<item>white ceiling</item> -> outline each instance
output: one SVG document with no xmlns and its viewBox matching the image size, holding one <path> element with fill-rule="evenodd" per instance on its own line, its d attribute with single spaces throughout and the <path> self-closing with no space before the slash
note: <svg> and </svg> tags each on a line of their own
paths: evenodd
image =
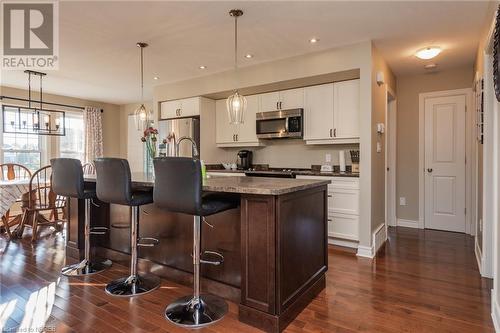
<svg viewBox="0 0 500 333">
<path fill-rule="evenodd" d="M 44 82 L 44 91 L 63 95 L 120 104 L 135 102 L 140 99 L 139 80 L 139 50 L 134 44 L 140 40 L 151 44 L 145 51 L 145 97 L 150 99 L 154 85 L 201 76 L 230 69 L 233 65 L 233 21 L 226 12 L 233 8 L 242 8 L 245 15 L 239 20 L 240 42 L 239 64 L 245 66 L 322 50 L 372 39 L 397 76 L 422 72 L 425 62 L 412 56 L 416 50 L 427 45 L 440 45 L 445 49 L 435 60 L 441 70 L 473 63 L 480 34 L 484 27 L 488 13 L 494 7 L 485 1 L 460 2 L 390 1 L 346 2 L 318 1 L 290 1 L 270 2 L 266 1 L 196 2 L 67 1 L 60 3 L 60 69 L 49 73 Z M 26 88 L 26 78 L 22 72 L 2 71 L 2 85 Z M 319 43 L 311 44 L 307 41 L 314 36 L 320 38 Z M 249 60 L 242 56 L 251 52 L 255 57 Z M 199 70 L 200 65 L 208 66 L 206 70 Z M 154 81 L 153 76 L 159 76 L 160 80 Z"/>
</svg>

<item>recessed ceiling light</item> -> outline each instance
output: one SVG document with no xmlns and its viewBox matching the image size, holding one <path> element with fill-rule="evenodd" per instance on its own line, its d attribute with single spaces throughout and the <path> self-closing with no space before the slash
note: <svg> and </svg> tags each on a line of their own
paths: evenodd
<svg viewBox="0 0 500 333">
<path fill-rule="evenodd" d="M 155 80 L 159 80 L 159 78 L 160 77 L 156 76 L 152 78 Z"/>
<path fill-rule="evenodd" d="M 247 54 L 246 53 L 245 58 L 249 59 L 253 58 L 253 55 L 251 54 Z"/>
<path fill-rule="evenodd" d="M 316 37 L 312 38 L 308 41 L 312 44 L 317 43 L 319 40 L 319 38 L 314 38 Z"/>
<path fill-rule="evenodd" d="M 202 65 L 198 67 L 200 68 L 198 69 L 202 69 L 203 70 L 207 68 L 206 66 Z"/>
<path fill-rule="evenodd" d="M 431 46 L 433 47 L 428 47 L 418 50 L 415 54 L 415 56 L 421 59 L 428 60 L 426 59 L 431 59 L 435 57 L 441 53 L 442 49 L 439 47 Z"/>
<path fill-rule="evenodd" d="M 437 68 L 437 64 L 435 63 L 432 63 L 424 65 L 424 68 L 428 70 L 431 70 Z"/>
</svg>

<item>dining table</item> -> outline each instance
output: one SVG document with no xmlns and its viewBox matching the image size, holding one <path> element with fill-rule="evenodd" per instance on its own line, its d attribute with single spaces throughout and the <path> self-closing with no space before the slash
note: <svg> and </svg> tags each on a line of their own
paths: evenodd
<svg viewBox="0 0 500 333">
<path fill-rule="evenodd" d="M 4 219 L 5 214 L 9 211 L 13 204 L 21 198 L 23 194 L 27 193 L 29 190 L 29 185 L 30 179 L 15 179 L 13 180 L 0 180 L 0 215 L 4 223 L 4 227 L 8 228 L 6 219 Z M 16 217 L 18 223 L 20 223 L 20 217 Z"/>
</svg>

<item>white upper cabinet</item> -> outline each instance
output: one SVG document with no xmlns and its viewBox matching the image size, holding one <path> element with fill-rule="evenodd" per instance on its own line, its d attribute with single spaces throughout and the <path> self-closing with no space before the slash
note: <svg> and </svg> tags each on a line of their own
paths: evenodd
<svg viewBox="0 0 500 333">
<path fill-rule="evenodd" d="M 246 111 L 244 115 L 244 123 L 239 125 L 237 136 L 237 143 L 258 143 L 259 141 L 256 134 L 256 113 L 259 112 L 259 95 L 252 95 L 247 97 L 247 107 Z"/>
<path fill-rule="evenodd" d="M 261 106 L 260 111 L 263 112 L 274 111 L 279 110 L 279 106 L 280 98 L 279 92 L 269 92 L 271 93 L 260 94 L 260 100 Z"/>
<path fill-rule="evenodd" d="M 259 110 L 259 95 L 245 96 L 247 97 L 247 108 L 244 117 L 244 123 L 237 125 L 230 124 L 229 121 L 226 105 L 226 100 L 224 99 L 216 101 L 216 143 L 218 147 L 238 147 L 259 146 L 261 144 L 256 135 L 256 114 Z"/>
<path fill-rule="evenodd" d="M 360 91 L 359 79 L 357 80 L 352 80 L 334 83 L 334 121 L 335 139 L 359 139 L 360 134 L 359 130 L 360 96 Z"/>
<path fill-rule="evenodd" d="M 224 144 L 233 143 L 235 140 L 235 135 L 237 131 L 237 127 L 229 123 L 228 114 L 226 108 L 226 99 L 216 100 L 216 144 Z"/>
<path fill-rule="evenodd" d="M 304 108 L 305 112 L 305 127 L 304 138 L 308 144 L 334 144 L 355 143 L 359 143 L 359 135 L 360 91 L 359 79 L 356 79 L 305 88 L 305 104 Z"/>
<path fill-rule="evenodd" d="M 313 86 L 305 88 L 304 109 L 304 140 L 331 140 L 333 137 L 333 122 L 334 118 L 333 113 L 334 106 L 333 108 L 334 89 L 333 84 L 325 84 L 323 85 Z"/>
<path fill-rule="evenodd" d="M 293 89 L 285 90 L 277 92 L 272 92 L 258 95 L 260 98 L 260 102 L 261 106 L 260 111 L 262 112 L 282 110 L 300 108 L 304 108 L 304 88 Z"/>
<path fill-rule="evenodd" d="M 161 119 L 167 119 L 183 117 L 198 116 L 200 113 L 200 108 L 201 98 L 199 97 L 190 98 L 170 101 L 162 102 L 160 104 L 160 113 Z"/>
<path fill-rule="evenodd" d="M 280 103 L 279 105 L 281 110 L 301 108 L 304 108 L 304 88 L 297 88 L 299 89 L 295 89 L 285 90 L 280 92 Z"/>
</svg>

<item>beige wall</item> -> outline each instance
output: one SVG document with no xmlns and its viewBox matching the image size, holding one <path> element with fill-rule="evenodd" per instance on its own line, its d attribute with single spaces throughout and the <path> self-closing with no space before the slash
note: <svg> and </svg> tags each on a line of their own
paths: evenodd
<svg viewBox="0 0 500 333">
<path fill-rule="evenodd" d="M 471 88 L 473 78 L 472 65 L 450 70 L 418 75 L 398 77 L 397 84 L 397 163 L 396 178 L 397 218 L 418 221 L 419 217 L 419 175 L 418 171 L 419 165 L 419 93 L 466 88 Z M 407 206 L 399 206 L 399 197 L 406 197 Z"/>
<path fill-rule="evenodd" d="M 44 93 L 44 101 L 49 102 L 72 105 L 79 106 L 91 106 L 104 109 L 104 112 L 102 116 L 103 122 L 103 141 L 104 155 L 109 156 L 120 157 L 123 150 L 126 150 L 126 142 L 124 142 L 119 139 L 121 130 L 122 128 L 120 122 L 120 107 L 117 105 L 69 97 Z M 20 89 L 2 86 L 0 89 L 0 95 L 21 98 L 27 98 L 28 94 L 27 90 Z M 17 102 L 8 100 L 4 100 L 4 104 L 27 105 L 27 103 Z M 38 94 L 36 92 L 33 98 L 38 98 Z M 75 109 L 66 109 L 68 110 L 75 111 Z"/>
<path fill-rule="evenodd" d="M 386 156 L 385 147 L 386 133 L 382 134 L 378 134 L 376 130 L 376 124 L 381 123 L 386 124 L 387 90 L 391 89 L 397 96 L 396 79 L 390 68 L 374 46 L 372 48 L 372 78 L 371 82 L 372 88 L 372 107 L 371 134 L 372 138 L 371 145 L 371 162 L 372 166 L 371 187 L 372 196 L 371 215 L 371 232 L 375 231 L 379 226 L 385 222 L 385 181 L 386 177 L 385 154 Z M 378 72 L 383 72 L 385 84 L 379 85 L 376 81 L 376 76 Z M 376 152 L 377 143 L 381 143 L 382 151 Z"/>
</svg>

